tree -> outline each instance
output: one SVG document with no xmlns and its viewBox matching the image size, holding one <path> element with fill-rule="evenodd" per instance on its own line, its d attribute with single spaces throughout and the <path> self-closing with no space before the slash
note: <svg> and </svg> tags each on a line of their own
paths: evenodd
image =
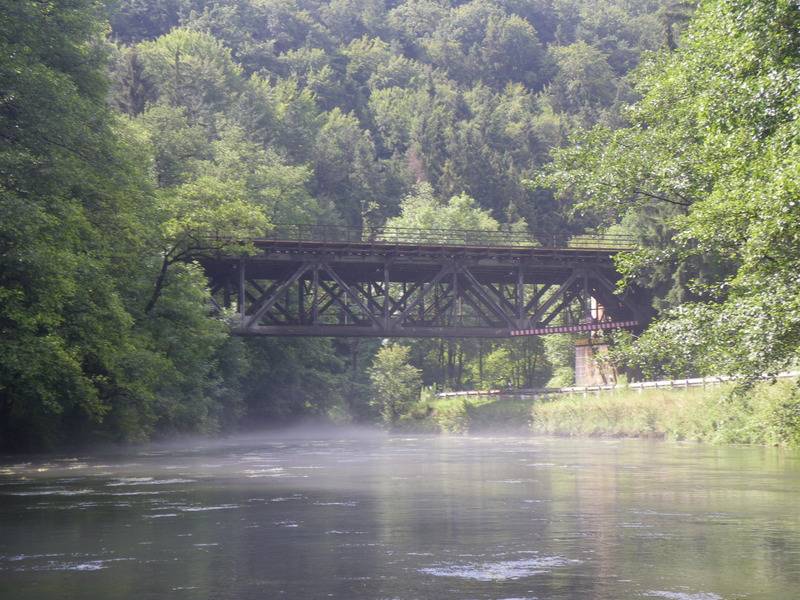
<svg viewBox="0 0 800 600">
<path fill-rule="evenodd" d="M 419 44 L 421 40 L 433 34 L 437 26 L 447 17 L 448 9 L 442 2 L 435 0 L 408 0 L 390 11 L 387 18 L 388 24 L 397 31 L 406 46 L 412 48 Z"/>
<path fill-rule="evenodd" d="M 604 54 L 582 40 L 569 46 L 557 47 L 551 50 L 558 68 L 558 73 L 551 83 L 548 91 L 552 98 L 554 108 L 559 111 L 578 115 L 587 125 L 597 121 L 601 110 L 611 106 L 616 96 L 615 76 Z"/>
<path fill-rule="evenodd" d="M 480 61 L 483 65 L 484 71 L 483 80 L 501 88 L 511 81 L 524 84 L 530 89 L 539 90 L 550 77 L 552 69 L 545 52 L 532 25 L 523 18 L 513 15 L 508 17 L 493 17 L 489 19 L 485 36 L 480 49 Z"/>
<path fill-rule="evenodd" d="M 38 2 L 3 1 L 0 5 L 4 17 L 0 29 L 0 289 L 0 446 L 23 448 L 47 446 L 63 439 L 67 423 L 99 422 L 110 409 L 107 389 L 125 387 L 125 374 L 118 366 L 131 348 L 125 336 L 132 324 L 121 291 L 113 277 L 114 269 L 131 267 L 125 253 L 136 252 L 137 217 L 132 208 L 147 197 L 137 166 L 126 158 L 113 119 L 105 105 L 104 51 L 100 39 L 102 24 L 99 4 L 88 0 L 72 2 L 68 8 L 53 10 L 51 5 Z M 133 157 L 140 158 L 134 144 Z"/>
<path fill-rule="evenodd" d="M 234 188 L 242 185 L 246 200 L 252 207 L 263 211 L 272 223 L 307 223 L 324 222 L 333 218 L 326 208 L 321 206 L 310 193 L 313 175 L 309 166 L 288 164 L 272 149 L 266 149 L 260 144 L 249 140 L 244 129 L 236 124 L 227 124 L 219 137 L 208 145 L 212 155 L 209 160 L 196 162 L 191 165 L 194 177 L 212 176 Z M 260 235 L 266 233 L 262 223 L 253 223 L 254 230 Z"/>
<path fill-rule="evenodd" d="M 243 186 L 239 182 L 223 181 L 206 175 L 190 182 L 162 191 L 159 195 L 159 204 L 163 214 L 161 228 L 161 266 L 151 295 L 145 307 L 145 312 L 149 313 L 155 306 L 169 280 L 169 269 L 174 265 L 219 253 L 247 253 L 251 246 L 246 240 L 263 234 L 268 230 L 269 222 L 264 209 L 248 200 Z"/>
<path fill-rule="evenodd" d="M 281 66 L 280 54 L 308 46 L 316 47 L 333 51 L 333 40 L 317 18 L 304 8 L 305 3 L 294 0 L 217 0 L 213 2 L 201 1 L 202 10 L 186 11 L 181 24 L 188 28 L 211 35 L 230 49 L 237 62 L 248 75 L 256 74 L 266 78 L 279 74 L 286 75 Z"/>
<path fill-rule="evenodd" d="M 427 108 L 429 98 L 427 94 L 421 91 L 411 90 L 401 87 L 389 87 L 375 90 L 371 93 L 368 106 L 371 119 L 374 123 L 375 130 L 382 146 L 390 153 L 397 156 L 403 156 L 409 151 L 414 125 Z"/>
<path fill-rule="evenodd" d="M 232 59 L 230 51 L 211 35 L 185 29 L 173 29 L 171 32 L 153 41 L 140 44 L 138 50 L 144 69 L 144 74 L 152 84 L 156 100 L 184 109 L 190 121 L 210 128 L 213 124 L 214 114 L 229 108 L 233 100 L 241 91 L 244 85 L 241 68 Z"/>
<path fill-rule="evenodd" d="M 501 346 L 492 351 L 483 358 L 481 382 L 488 387 L 501 388 L 509 388 L 514 382 L 514 366 L 510 349 L 506 347 Z"/>
<path fill-rule="evenodd" d="M 473 0 L 450 10 L 446 17 L 440 21 L 434 33 L 423 41 L 425 53 L 433 64 L 446 71 L 451 78 L 461 83 L 475 83 L 485 71 L 481 62 L 481 48 L 485 38 L 490 19 L 501 19 L 506 16 L 504 11 L 495 3 L 483 0 Z"/>
<path fill-rule="evenodd" d="M 577 144 L 558 153 L 549 180 L 564 195 L 579 198 L 579 209 L 597 209 L 610 220 L 654 215 L 663 241 L 621 259 L 620 266 L 630 279 L 648 277 L 656 264 L 688 291 L 683 303 L 669 311 L 630 349 L 629 361 L 654 372 L 672 372 L 691 363 L 702 373 L 743 373 L 751 377 L 788 368 L 800 358 L 800 323 L 795 289 L 799 267 L 800 213 L 797 208 L 800 141 L 797 100 L 800 95 L 800 14 L 792 1 L 705 0 L 701 2 L 676 51 L 655 55 L 639 70 L 637 90 L 643 97 L 628 110 L 629 126 L 616 132 L 599 126 L 575 139 Z"/>
<path fill-rule="evenodd" d="M 247 342 L 251 366 L 243 376 L 242 385 L 248 427 L 264 426 L 312 415 L 317 418 L 324 418 L 337 408 L 347 410 L 347 403 L 355 398 L 344 398 L 351 380 L 346 370 L 345 358 L 338 353 L 330 339 L 310 338 L 287 339 L 273 338 L 255 338 Z"/>
<path fill-rule="evenodd" d="M 421 379 L 419 370 L 408 363 L 410 348 L 397 344 L 384 345 L 379 351 L 378 351 L 368 372 L 372 386 L 372 399 L 373 405 L 379 408 L 384 423 L 389 426 L 394 425 L 419 399 L 421 388 Z"/>
<path fill-rule="evenodd" d="M 154 167 L 157 184 L 161 187 L 167 187 L 179 185 L 191 179 L 194 162 L 207 160 L 211 157 L 206 130 L 199 125 L 190 123 L 185 109 L 164 104 L 154 104 L 142 113 L 136 120 L 149 136 L 151 145 L 154 151 Z"/>
<path fill-rule="evenodd" d="M 401 204 L 401 215 L 387 220 L 387 227 L 422 229 L 492 231 L 500 230 L 500 224 L 490 216 L 488 212 L 479 208 L 474 199 L 464 194 L 452 197 L 448 202 L 442 202 L 435 197 L 431 185 L 424 182 L 416 185 L 414 192 L 406 197 Z"/>
<path fill-rule="evenodd" d="M 186 0 L 119 0 L 117 5 L 111 16 L 111 23 L 116 37 L 124 42 L 137 42 L 143 40 L 153 39 L 167 33 L 174 27 L 178 25 L 181 11 L 185 4 Z"/>
<path fill-rule="evenodd" d="M 341 73 L 344 61 L 340 55 L 333 55 L 320 48 L 302 47 L 295 50 L 287 51 L 279 57 L 284 70 L 287 74 L 287 81 L 295 80 L 299 86 L 312 96 L 316 106 L 324 110 L 331 110 L 336 107 L 346 107 L 351 110 L 357 108 L 346 90 L 346 83 Z"/>
<path fill-rule="evenodd" d="M 292 162 L 298 164 L 311 162 L 314 158 L 315 144 L 321 125 L 326 120 L 316 105 L 314 94 L 309 89 L 300 87 L 298 80 L 290 77 L 272 85 L 267 81 L 258 77 L 253 77 L 249 81 L 237 115 L 242 126 L 248 133 L 251 139 L 282 153 Z M 264 114 L 267 106 L 275 117 Z"/>
<path fill-rule="evenodd" d="M 226 340 L 224 323 L 208 317 L 206 282 L 196 266 L 179 264 L 157 310 L 148 315 L 144 312 L 158 268 L 155 242 L 161 229 L 160 212 L 149 170 L 155 159 L 141 126 L 112 114 L 107 105 L 106 57 L 102 40 L 104 28 L 99 2 L 78 1 L 59 6 L 36 2 L 4 2 L 0 41 L 4 49 L 0 63 L 3 97 L 0 112 L 0 248 L 0 445 L 13 450 L 39 449 L 65 442 L 78 443 L 92 439 L 145 440 L 157 430 L 213 431 L 225 412 L 236 413 L 236 353 L 231 351 L 223 362 L 217 353 Z"/>
<path fill-rule="evenodd" d="M 385 201 L 386 176 L 382 165 L 378 160 L 374 143 L 369 132 L 362 130 L 357 118 L 351 114 L 344 114 L 337 108 L 328 114 L 326 123 L 320 128 L 314 148 L 316 191 L 319 197 L 331 202 L 349 225 L 359 226 L 380 221 L 381 203 Z"/>
<path fill-rule="evenodd" d="M 333 0 L 323 3 L 319 14 L 323 22 L 334 37 L 344 43 L 366 35 L 375 35 L 384 27 L 386 6 L 382 0 Z"/>
<path fill-rule="evenodd" d="M 543 342 L 545 356 L 550 368 L 551 377 L 547 384 L 547 387 L 566 387 L 574 384 L 575 342 L 577 336 L 569 334 L 545 335 Z"/>
</svg>

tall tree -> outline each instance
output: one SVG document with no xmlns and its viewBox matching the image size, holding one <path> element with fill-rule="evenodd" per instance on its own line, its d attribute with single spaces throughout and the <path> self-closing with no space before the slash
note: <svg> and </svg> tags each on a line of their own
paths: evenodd
<svg viewBox="0 0 800 600">
<path fill-rule="evenodd" d="M 373 401 L 380 411 L 383 422 L 387 425 L 392 426 L 418 401 L 421 388 L 420 371 L 409 364 L 409 348 L 398 344 L 384 345 L 376 354 L 373 364 L 369 369 L 369 373 L 372 386 L 372 395 Z"/>
<path fill-rule="evenodd" d="M 623 257 L 620 265 L 631 278 L 649 278 L 658 270 L 688 292 L 679 306 L 668 312 L 634 345 L 628 359 L 651 373 L 696 369 L 702 372 L 744 373 L 754 376 L 787 368 L 800 358 L 800 321 L 795 290 L 799 265 L 800 213 L 797 206 L 800 157 L 798 102 L 800 92 L 800 12 L 790 0 L 707 0 L 701 2 L 676 51 L 654 55 L 638 74 L 638 90 L 643 98 L 629 109 L 630 126 L 616 132 L 600 126 L 578 137 L 575 145 L 557 154 L 550 180 L 561 192 L 579 199 L 579 209 L 599 211 L 611 220 L 623 217 L 639 222 L 645 215 L 654 215 L 661 238 L 637 253 Z"/>
</svg>

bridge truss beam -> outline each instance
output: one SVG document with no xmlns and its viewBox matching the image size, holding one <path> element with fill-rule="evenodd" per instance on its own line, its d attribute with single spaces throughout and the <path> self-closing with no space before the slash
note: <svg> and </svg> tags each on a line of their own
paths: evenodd
<svg viewBox="0 0 800 600">
<path fill-rule="evenodd" d="M 512 331 L 547 328 L 600 322 L 644 320 L 638 304 L 631 296 L 618 296 L 615 287 L 616 275 L 608 253 L 558 251 L 538 249 L 450 248 L 373 244 L 281 244 L 275 242 L 262 244 L 262 254 L 238 259 L 218 257 L 203 264 L 211 277 L 215 306 L 237 311 L 234 332 L 238 335 L 496 338 L 510 337 Z"/>
</svg>

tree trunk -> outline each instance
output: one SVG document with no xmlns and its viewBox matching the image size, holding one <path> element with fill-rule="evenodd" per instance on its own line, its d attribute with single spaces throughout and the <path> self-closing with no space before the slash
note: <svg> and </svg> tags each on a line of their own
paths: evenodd
<svg viewBox="0 0 800 600">
<path fill-rule="evenodd" d="M 145 313 L 149 314 L 152 310 L 160 297 L 165 283 L 167 273 L 170 263 L 166 255 L 165 255 L 163 259 L 161 268 L 154 287 L 152 295 L 145 308 Z"/>
</svg>

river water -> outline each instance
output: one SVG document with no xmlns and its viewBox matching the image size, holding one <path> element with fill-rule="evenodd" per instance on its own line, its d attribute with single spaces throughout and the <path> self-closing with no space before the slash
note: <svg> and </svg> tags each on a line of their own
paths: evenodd
<svg viewBox="0 0 800 600">
<path fill-rule="evenodd" d="M 89 599 L 496 599 L 640 599 L 705 600 L 759 598 L 794 600 L 800 597 L 800 454 L 770 448 L 723 447 L 628 440 L 572 440 L 537 438 L 339 436 L 324 438 L 257 437 L 222 443 L 199 442 L 178 447 L 149 447 L 124 455 L 76 456 L 0 464 L 0 598 L 11 600 Z"/>
</svg>

